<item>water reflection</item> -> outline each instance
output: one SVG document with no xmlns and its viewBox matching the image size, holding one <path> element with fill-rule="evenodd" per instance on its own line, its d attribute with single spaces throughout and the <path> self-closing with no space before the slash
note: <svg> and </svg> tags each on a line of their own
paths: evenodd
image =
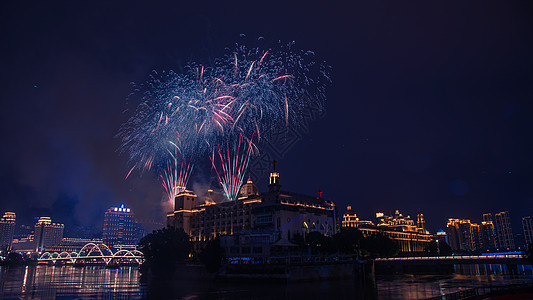
<svg viewBox="0 0 533 300">
<path fill-rule="evenodd" d="M 397 275 L 379 276 L 373 281 L 341 280 L 335 281 L 294 283 L 288 284 L 268 282 L 223 282 L 206 279 L 200 268 L 183 269 L 171 278 L 146 281 L 142 280 L 137 267 L 123 267 L 118 270 L 105 269 L 101 266 L 88 266 L 81 268 L 70 266 L 42 266 L 30 267 L 0 267 L 0 298 L 32 298 L 45 299 L 64 298 L 163 299 L 240 299 L 298 299 L 302 298 L 315 299 L 331 298 L 344 299 L 422 299 L 455 292 L 476 287 L 517 283 L 532 283 L 531 267 L 518 267 L 518 274 L 511 275 L 505 267 L 497 265 L 475 266 L 456 266 L 456 274 L 447 276 L 439 275 Z"/>
<path fill-rule="evenodd" d="M 0 267 L 0 298 L 14 298 L 18 297 L 48 299 L 53 299 L 59 296 L 64 297 L 75 297 L 107 295 L 114 294 L 113 298 L 123 299 L 141 298 L 142 294 L 138 279 L 139 277 L 138 269 L 134 267 L 124 267 L 118 270 L 112 270 L 97 266 L 91 267 L 76 268 L 71 266 L 51 266 L 41 265 L 39 266 L 17 267 Z"/>
</svg>

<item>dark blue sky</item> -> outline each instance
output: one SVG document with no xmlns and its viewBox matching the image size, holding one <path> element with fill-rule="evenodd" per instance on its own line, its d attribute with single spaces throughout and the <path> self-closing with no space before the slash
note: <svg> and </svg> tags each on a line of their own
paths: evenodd
<svg viewBox="0 0 533 300">
<path fill-rule="evenodd" d="M 125 202 L 143 219 L 161 216 L 162 189 L 158 181 L 147 176 L 124 181 L 127 168 L 125 158 L 116 154 L 119 142 L 114 136 L 125 119 L 126 99 L 131 90 L 129 82 L 143 82 L 152 70 L 179 70 L 190 59 L 205 61 L 222 54 L 225 47 L 256 40 L 260 35 L 268 41 L 295 41 L 300 48 L 312 50 L 332 66 L 332 84 L 328 89 L 327 115 L 312 124 L 309 133 L 280 160 L 279 168 L 284 189 L 311 194 L 320 189 L 343 210 L 349 203 L 362 218 L 371 218 L 376 211 L 390 212 L 397 209 L 413 216 L 419 209 L 425 213 L 430 230 L 443 228 L 448 217 L 480 219 L 482 213 L 509 210 L 516 228 L 520 217 L 533 214 L 533 18 L 533 6 L 526 1 L 499 2 L 491 1 L 461 3 L 445 2 L 400 3 L 395 1 L 374 3 L 346 4 L 342 2 L 308 1 L 304 3 L 262 2 L 180 4 L 176 1 L 35 2 L 3 1 L 0 8 L 1 36 L 1 105 L 0 211 L 13 210 L 25 221 L 39 215 L 51 215 L 55 221 L 89 226 L 101 224 L 105 208 Z"/>
</svg>

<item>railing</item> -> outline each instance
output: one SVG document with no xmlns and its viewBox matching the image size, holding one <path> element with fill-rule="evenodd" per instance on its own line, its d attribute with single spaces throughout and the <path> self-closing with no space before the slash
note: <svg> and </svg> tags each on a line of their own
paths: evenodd
<svg viewBox="0 0 533 300">
<path fill-rule="evenodd" d="M 318 256 L 283 256 L 259 257 L 231 257 L 227 259 L 230 264 L 259 264 L 282 265 L 293 265 L 316 264 L 321 264 L 344 263 L 352 263 L 355 261 L 354 256 L 341 255 L 327 256 Z"/>
<path fill-rule="evenodd" d="M 404 257 L 382 258 L 378 258 L 374 261 L 379 262 L 406 261 L 437 261 L 448 260 L 457 261 L 464 260 L 479 261 L 481 262 L 485 260 L 506 259 L 526 259 L 527 257 L 521 254 L 507 254 L 505 255 L 483 255 L 461 256 L 444 256 L 422 257 Z"/>
<path fill-rule="evenodd" d="M 523 284 L 513 284 L 498 286 L 488 286 L 478 287 L 457 292 L 434 297 L 427 299 L 430 300 L 455 300 L 470 299 L 473 297 L 480 297 L 487 296 L 490 294 L 496 295 L 499 294 L 505 294 L 511 291 L 515 292 L 519 292 L 523 289 L 525 290 L 529 290 L 533 288 L 533 283 L 527 283 Z"/>
</svg>

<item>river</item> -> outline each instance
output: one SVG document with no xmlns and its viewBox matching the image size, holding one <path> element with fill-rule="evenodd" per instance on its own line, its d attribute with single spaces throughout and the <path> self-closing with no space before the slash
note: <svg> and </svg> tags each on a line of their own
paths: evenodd
<svg viewBox="0 0 533 300">
<path fill-rule="evenodd" d="M 166 282 L 154 282 L 147 284 L 141 278 L 137 267 L 123 267 L 117 270 L 107 269 L 101 266 L 88 266 L 84 267 L 39 265 L 24 267 L 0 267 L 0 299 L 145 299 L 306 299 L 423 299 L 475 287 L 516 283 L 533 283 L 531 267 L 519 266 L 518 275 L 507 275 L 504 267 L 497 265 L 473 266 L 458 266 L 454 275 L 399 275 L 377 276 L 374 286 L 364 286 L 353 280 L 341 280 L 322 282 L 309 282 L 282 284 L 278 283 L 264 283 L 214 282 L 210 280 L 195 280 L 182 277 Z"/>
</svg>

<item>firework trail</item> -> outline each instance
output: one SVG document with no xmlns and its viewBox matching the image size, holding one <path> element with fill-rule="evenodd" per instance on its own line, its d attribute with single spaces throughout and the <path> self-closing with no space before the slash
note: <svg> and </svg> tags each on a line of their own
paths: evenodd
<svg viewBox="0 0 533 300">
<path fill-rule="evenodd" d="M 216 173 L 225 195 L 228 200 L 236 200 L 239 194 L 241 185 L 242 186 L 248 165 L 249 160 L 252 153 L 253 145 L 252 140 L 245 141 L 243 137 L 241 135 L 230 148 L 230 141 L 226 142 L 226 148 L 218 146 L 216 150 L 214 150 L 210 158 L 213 168 Z"/>
<path fill-rule="evenodd" d="M 194 166 L 192 163 L 192 157 L 188 162 L 183 158 L 179 160 L 177 148 L 174 153 L 169 151 L 170 156 L 173 158 L 167 163 L 166 168 L 160 175 L 162 182 L 163 187 L 168 197 L 169 202 L 174 205 L 174 199 L 177 194 L 182 191 L 185 190 L 191 173 Z"/>
<path fill-rule="evenodd" d="M 226 152 L 218 145 L 226 145 L 226 150 L 232 145 L 241 143 L 241 139 L 247 140 L 240 145 L 246 145 L 248 155 L 253 147 L 257 151 L 257 146 L 251 142 L 254 136 L 257 142 L 261 141 L 264 131 L 275 131 L 283 127 L 299 128 L 306 117 L 307 108 L 311 106 L 318 111 L 324 110 L 325 88 L 329 81 L 327 64 L 314 62 L 314 52 L 293 50 L 294 42 L 265 50 L 238 45 L 226 55 L 214 61 L 210 68 L 191 62 L 183 73 L 167 72 L 152 74 L 147 82 L 137 86 L 132 94 L 143 96 L 130 119 L 121 128 L 118 135 L 122 141 L 119 151 L 128 153 L 131 167 L 126 178 L 135 170 L 156 172 L 161 176 L 166 192 L 172 192 L 174 183 L 182 169 L 190 170 L 196 159 L 210 157 L 213 162 L 214 154 Z M 228 178 L 223 185 L 228 199 L 234 199 L 235 189 L 241 187 Z M 245 173 L 248 157 L 239 155 L 239 159 L 246 157 L 244 168 L 229 168 L 237 178 Z M 313 97 L 301 97 L 304 93 Z M 169 153 L 180 153 L 169 157 Z"/>
</svg>

